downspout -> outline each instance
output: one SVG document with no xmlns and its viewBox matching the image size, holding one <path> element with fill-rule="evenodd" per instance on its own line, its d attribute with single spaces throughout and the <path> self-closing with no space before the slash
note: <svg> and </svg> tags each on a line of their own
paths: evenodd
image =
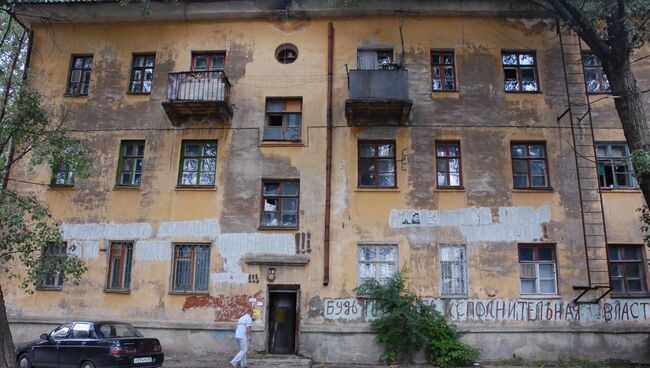
<svg viewBox="0 0 650 368">
<path fill-rule="evenodd" d="M 326 138 L 327 142 L 326 163 L 326 182 L 325 205 L 324 238 L 324 272 L 323 285 L 326 286 L 329 284 L 330 258 L 330 222 L 331 200 L 332 155 L 332 150 L 333 142 L 332 133 L 333 129 L 332 114 L 332 110 L 333 58 L 333 35 L 334 37 L 333 22 L 328 22 L 328 53 L 327 106 L 327 123 Z"/>
</svg>

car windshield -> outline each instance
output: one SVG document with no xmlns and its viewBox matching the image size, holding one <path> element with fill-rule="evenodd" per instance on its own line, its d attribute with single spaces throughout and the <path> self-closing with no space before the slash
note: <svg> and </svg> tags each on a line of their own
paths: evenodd
<svg viewBox="0 0 650 368">
<path fill-rule="evenodd" d="M 72 324 L 71 323 L 67 323 L 62 325 L 58 327 L 50 333 L 51 338 L 62 338 L 66 337 L 69 331 Z"/>
<path fill-rule="evenodd" d="M 134 327 L 129 324 L 125 323 L 104 323 L 98 325 L 99 329 L 106 338 L 111 338 L 134 337 L 142 337 L 143 335 Z"/>
</svg>

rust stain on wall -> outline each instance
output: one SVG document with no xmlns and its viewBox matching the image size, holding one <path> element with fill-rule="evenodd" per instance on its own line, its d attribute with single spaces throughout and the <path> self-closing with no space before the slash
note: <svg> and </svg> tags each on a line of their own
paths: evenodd
<svg viewBox="0 0 650 368">
<path fill-rule="evenodd" d="M 251 305 L 248 298 L 256 298 L 258 302 L 263 300 L 263 293 L 261 290 L 252 295 L 248 295 L 244 294 L 232 296 L 227 296 L 222 294 L 218 296 L 200 295 L 193 295 L 186 298 L 182 310 L 184 312 L 188 310 L 202 308 L 211 308 L 215 310 L 215 322 L 237 321 Z"/>
</svg>

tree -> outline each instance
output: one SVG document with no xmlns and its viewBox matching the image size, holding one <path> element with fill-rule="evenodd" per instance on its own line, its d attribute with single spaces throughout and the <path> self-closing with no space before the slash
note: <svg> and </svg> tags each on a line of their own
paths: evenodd
<svg viewBox="0 0 650 368">
<path fill-rule="evenodd" d="M 11 173 L 12 166 L 23 165 L 30 169 L 36 165 L 48 164 L 53 167 L 64 165 L 80 177 L 87 176 L 91 167 L 87 149 L 80 140 L 76 139 L 63 129 L 66 113 L 64 108 L 56 122 L 52 118 L 53 114 L 41 107 L 39 93 L 29 84 L 26 67 L 29 32 L 11 13 L 11 4 L 1 2 L 0 7 L 0 177 L 2 181 L 0 192 L 0 272 L 4 272 L 5 280 L 10 279 L 27 292 L 31 292 L 42 283 L 45 278 L 55 275 L 62 282 L 71 278 L 76 284 L 85 270 L 83 261 L 69 254 L 75 251 L 72 245 L 68 247 L 66 252 L 51 252 L 57 249 L 65 249 L 57 223 L 51 217 L 48 207 L 27 191 L 30 185 L 45 185 L 44 183 L 20 182 L 21 190 L 14 189 Z M 14 345 L 7 317 L 2 285 L 0 281 L 0 368 L 15 367 Z"/>
<path fill-rule="evenodd" d="M 650 19 L 650 1 L 646 0 L 529 0 L 555 14 L 580 36 L 599 60 L 609 81 L 616 108 L 628 145 L 633 152 L 632 157 L 635 174 L 646 202 L 650 204 L 650 132 L 643 103 L 643 93 L 648 91 L 641 91 L 632 70 L 631 56 L 633 51 L 639 48 L 647 41 L 648 23 Z"/>
</svg>

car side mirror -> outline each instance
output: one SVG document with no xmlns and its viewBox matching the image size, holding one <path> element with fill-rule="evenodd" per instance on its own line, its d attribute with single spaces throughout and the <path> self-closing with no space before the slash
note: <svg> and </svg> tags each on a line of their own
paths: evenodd
<svg viewBox="0 0 650 368">
<path fill-rule="evenodd" d="M 44 340 L 48 340 L 49 342 L 50 338 L 49 334 L 44 333 L 40 335 L 40 338 Z"/>
</svg>

